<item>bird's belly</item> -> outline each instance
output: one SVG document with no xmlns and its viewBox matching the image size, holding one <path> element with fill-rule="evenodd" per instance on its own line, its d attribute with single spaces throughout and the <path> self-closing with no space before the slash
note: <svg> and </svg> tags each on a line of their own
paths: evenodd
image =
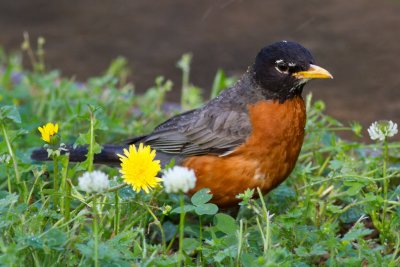
<svg viewBox="0 0 400 267">
<path fill-rule="evenodd" d="M 202 156 L 190 157 L 183 162 L 184 166 L 195 170 L 197 178 L 196 187 L 193 192 L 205 187 L 209 188 L 214 196 L 212 201 L 222 206 L 226 206 L 238 202 L 236 195 L 249 188 L 260 187 L 263 192 L 268 192 L 281 183 L 293 170 L 303 143 L 306 114 L 303 99 L 299 97 L 281 103 L 270 101 L 263 101 L 249 107 L 249 112 L 252 128 L 252 132 L 246 142 L 240 146 L 232 153 L 223 157 L 206 155 Z"/>
</svg>

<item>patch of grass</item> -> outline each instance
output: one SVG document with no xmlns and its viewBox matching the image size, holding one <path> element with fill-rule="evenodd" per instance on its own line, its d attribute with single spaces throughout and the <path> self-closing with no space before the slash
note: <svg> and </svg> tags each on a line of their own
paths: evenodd
<svg viewBox="0 0 400 267">
<path fill-rule="evenodd" d="M 0 266 L 133 266 L 177 266 L 180 258 L 187 266 L 400 266 L 400 260 L 399 143 L 385 141 L 365 145 L 358 136 L 351 142 L 342 139 L 336 134 L 340 131 L 352 131 L 359 135 L 362 129 L 357 123 L 347 126 L 324 114 L 324 103 L 320 101 L 312 102 L 310 95 L 306 99 L 308 112 L 307 135 L 298 163 L 290 178 L 268 195 L 255 200 L 250 197 L 261 193 L 249 190 L 241 195 L 242 201 L 239 213 L 219 211 L 208 202 L 209 198 L 205 190 L 192 199 L 185 197 L 183 204 L 179 195 L 165 193 L 161 187 L 148 194 L 137 193 L 122 184 L 117 168 L 91 165 L 90 161 L 74 165 L 69 163 L 66 156 L 55 155 L 52 162 L 36 164 L 29 159 L 33 148 L 44 146 L 36 128 L 48 122 L 59 123 L 60 142 L 68 144 L 92 144 L 94 154 L 98 149 L 98 144 L 112 143 L 145 133 L 168 117 L 181 111 L 176 106 L 164 103 L 165 95 L 174 85 L 163 77 L 156 78 L 154 86 L 141 95 L 135 93 L 134 86 L 126 81 L 126 61 L 121 58 L 115 60 L 102 76 L 90 78 L 84 83 L 62 77 L 58 71 L 45 71 L 43 40 L 38 41 L 39 49 L 33 50 L 27 38 L 23 46 L 33 64 L 33 72 L 22 68 L 20 55 L 0 52 L 0 255 Z M 77 188 L 78 178 L 82 173 L 93 168 L 101 170 L 111 176 L 111 189 L 104 193 L 94 195 L 84 194 Z M 190 55 L 185 55 L 177 65 L 183 72 L 182 105 L 186 110 L 201 104 L 200 89 L 189 83 Z M 219 70 L 213 86 L 212 96 L 235 81 Z M 179 231 L 185 234 L 179 240 Z M 182 216 L 182 207 L 186 214 Z"/>
</svg>

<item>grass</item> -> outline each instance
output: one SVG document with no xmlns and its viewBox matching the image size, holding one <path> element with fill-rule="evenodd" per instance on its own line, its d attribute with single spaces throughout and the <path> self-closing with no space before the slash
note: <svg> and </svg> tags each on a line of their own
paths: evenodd
<svg viewBox="0 0 400 267">
<path fill-rule="evenodd" d="M 161 187 L 148 194 L 137 193 L 123 184 L 117 168 L 93 165 L 90 160 L 79 164 L 69 164 L 67 156 L 53 154 L 53 161 L 46 163 L 32 163 L 30 153 L 34 148 L 44 146 L 36 128 L 48 122 L 58 122 L 60 141 L 66 144 L 90 144 L 89 159 L 99 150 L 99 144 L 113 143 L 148 132 L 161 121 L 182 110 L 164 102 L 166 93 L 173 88 L 172 82 L 162 77 L 156 78 L 154 87 L 148 89 L 145 94 L 137 94 L 132 84 L 126 82 L 126 61 L 122 58 L 116 59 L 102 76 L 90 78 L 84 83 L 63 77 L 56 71 L 47 71 L 44 61 L 44 39 L 38 40 L 38 48 L 33 49 L 27 36 L 23 48 L 33 65 L 32 70 L 23 69 L 20 54 L 10 54 L 0 51 L 0 216 L 0 265 L 5 266 L 173 266 L 181 265 L 198 266 L 400 266 L 400 228 L 399 143 L 386 141 L 369 144 L 363 143 L 359 133 L 366 133 L 357 122 L 347 126 L 324 114 L 324 103 L 320 101 L 313 102 L 310 95 L 306 98 L 308 113 L 306 140 L 295 170 L 286 181 L 265 197 L 256 190 L 243 192 L 239 211 L 222 211 L 209 203 L 210 196 L 205 189 L 191 198 L 165 193 Z M 82 173 L 92 169 L 101 170 L 111 177 L 111 189 L 101 194 L 85 194 L 77 189 L 77 179 Z M 203 103 L 200 89 L 191 84 L 189 78 L 191 55 L 185 55 L 178 64 L 183 73 L 181 106 L 188 110 Z M 227 78 L 221 69 L 215 77 L 212 96 L 234 82 L 235 78 Z M 343 140 L 337 134 L 342 131 L 354 131 L 354 141 Z M 262 195 L 259 199 L 251 199 L 252 195 Z"/>
</svg>

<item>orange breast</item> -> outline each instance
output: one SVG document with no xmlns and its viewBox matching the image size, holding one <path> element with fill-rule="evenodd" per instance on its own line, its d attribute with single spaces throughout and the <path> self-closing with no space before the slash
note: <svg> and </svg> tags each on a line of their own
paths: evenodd
<svg viewBox="0 0 400 267">
<path fill-rule="evenodd" d="M 197 178 L 196 188 L 191 193 L 205 187 L 209 188 L 214 196 L 212 201 L 221 206 L 227 206 L 238 202 L 235 196 L 248 188 L 254 188 L 259 187 L 265 193 L 271 190 L 281 183 L 293 170 L 303 143 L 306 115 L 304 101 L 300 96 L 281 104 L 277 101 L 262 101 L 248 107 L 252 128 L 252 132 L 247 141 L 230 154 L 222 157 L 216 156 L 198 156 L 187 158 L 182 165 L 195 170 Z"/>
</svg>

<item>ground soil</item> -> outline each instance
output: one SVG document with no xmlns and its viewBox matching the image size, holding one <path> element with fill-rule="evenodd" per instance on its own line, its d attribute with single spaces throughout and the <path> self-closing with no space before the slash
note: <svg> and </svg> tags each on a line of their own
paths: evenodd
<svg viewBox="0 0 400 267">
<path fill-rule="evenodd" d="M 297 1 L 285 0 L 204 0 L 200 1 L 176 0 L 165 1 L 129 0 L 74 0 L 70 1 L 18 0 L 19 1 L 0 1 L 0 45 L 9 50 L 18 49 L 22 40 L 22 31 L 28 31 L 32 39 L 43 35 L 46 39 L 46 54 L 48 67 L 60 69 L 65 76 L 74 76 L 83 82 L 87 77 L 102 73 L 112 59 L 120 55 L 128 58 L 132 72 L 131 78 L 139 92 L 151 86 L 155 77 L 161 74 L 175 81 L 174 91 L 170 95 L 170 100 L 179 99 L 180 72 L 174 65 L 183 53 L 192 52 L 194 56 L 191 77 L 193 83 L 204 88 L 210 88 L 213 77 L 218 67 L 222 67 L 230 74 L 240 74 L 250 64 L 261 47 L 274 41 L 283 39 L 298 41 L 311 50 L 318 64 L 330 70 L 336 79 L 329 81 L 313 81 L 306 91 L 312 91 L 315 97 L 327 102 L 328 113 L 344 121 L 361 121 L 365 126 L 377 119 L 392 119 L 400 123 L 400 0 L 368 1 L 364 0 L 338 1 L 301 0 Z"/>
</svg>

